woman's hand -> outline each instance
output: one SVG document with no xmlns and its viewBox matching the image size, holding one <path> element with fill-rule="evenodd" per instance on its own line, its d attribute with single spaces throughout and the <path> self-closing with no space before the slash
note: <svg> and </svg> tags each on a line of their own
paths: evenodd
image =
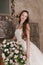
<svg viewBox="0 0 43 65">
<path fill-rule="evenodd" d="M 12 41 L 17 39 L 16 38 L 14 35 L 12 39 L 11 38 Z"/>
</svg>

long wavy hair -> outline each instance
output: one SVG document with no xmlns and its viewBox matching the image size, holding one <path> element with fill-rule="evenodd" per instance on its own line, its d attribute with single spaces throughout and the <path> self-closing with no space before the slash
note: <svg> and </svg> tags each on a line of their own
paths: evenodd
<svg viewBox="0 0 43 65">
<path fill-rule="evenodd" d="M 26 10 L 24 10 L 20 13 L 19 18 L 19 25 L 21 20 L 21 16 L 25 11 L 27 14 L 27 19 L 24 21 L 23 26 L 23 33 L 22 38 L 27 38 L 26 31 L 26 25 L 29 24 L 29 12 Z"/>
</svg>

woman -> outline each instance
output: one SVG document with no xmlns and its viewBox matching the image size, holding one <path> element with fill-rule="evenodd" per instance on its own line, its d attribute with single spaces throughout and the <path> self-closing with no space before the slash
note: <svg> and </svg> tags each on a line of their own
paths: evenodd
<svg viewBox="0 0 43 65">
<path fill-rule="evenodd" d="M 26 54 L 27 54 L 27 58 L 26 65 L 29 65 L 29 61 L 30 63 L 30 65 L 39 65 L 43 65 L 43 56 L 40 50 L 31 42 L 30 41 L 30 32 L 29 19 L 29 14 L 27 10 L 23 10 L 20 14 L 19 19 L 19 24 L 15 32 L 15 36 L 20 44 L 22 44 L 23 49 Z"/>
</svg>

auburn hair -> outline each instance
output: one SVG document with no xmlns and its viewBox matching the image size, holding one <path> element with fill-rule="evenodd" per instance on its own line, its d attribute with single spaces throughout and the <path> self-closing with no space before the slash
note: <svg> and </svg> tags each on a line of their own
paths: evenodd
<svg viewBox="0 0 43 65">
<path fill-rule="evenodd" d="M 26 32 L 26 25 L 29 24 L 29 12 L 26 10 L 24 10 L 20 13 L 19 18 L 19 25 L 21 20 L 21 16 L 25 11 L 27 14 L 27 18 L 23 24 L 23 33 L 22 38 L 26 38 L 27 37 Z"/>
</svg>

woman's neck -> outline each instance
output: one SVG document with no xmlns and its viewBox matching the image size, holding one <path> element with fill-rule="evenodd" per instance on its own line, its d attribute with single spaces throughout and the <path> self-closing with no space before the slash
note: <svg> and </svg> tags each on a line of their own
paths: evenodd
<svg viewBox="0 0 43 65">
<path fill-rule="evenodd" d="M 23 27 L 23 25 L 19 24 L 18 28 L 22 29 Z"/>
</svg>

